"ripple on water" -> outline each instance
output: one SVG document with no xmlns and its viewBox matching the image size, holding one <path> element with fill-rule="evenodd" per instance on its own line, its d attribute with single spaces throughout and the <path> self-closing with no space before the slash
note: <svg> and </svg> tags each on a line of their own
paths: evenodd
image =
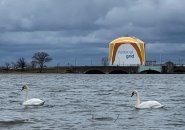
<svg viewBox="0 0 185 130">
<path fill-rule="evenodd" d="M 92 119 L 95 119 L 93 120 L 100 121 L 113 121 L 115 119 L 111 117 L 96 117 Z"/>
<path fill-rule="evenodd" d="M 0 120 L 0 126 L 3 127 L 15 125 L 19 125 L 27 123 L 34 123 L 32 122 L 27 119 L 6 119 L 4 120 Z"/>
</svg>

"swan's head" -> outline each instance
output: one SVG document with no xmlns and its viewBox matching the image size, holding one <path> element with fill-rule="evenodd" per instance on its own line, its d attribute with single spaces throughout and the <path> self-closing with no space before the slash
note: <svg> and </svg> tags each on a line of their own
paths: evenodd
<svg viewBox="0 0 185 130">
<path fill-rule="evenodd" d="M 28 86 L 27 85 L 23 85 L 22 88 L 22 90 L 20 91 L 27 90 L 28 90 Z"/>
<path fill-rule="evenodd" d="M 134 90 L 131 95 L 131 97 L 135 95 L 136 94 L 137 96 L 138 92 L 139 91 Z"/>
</svg>

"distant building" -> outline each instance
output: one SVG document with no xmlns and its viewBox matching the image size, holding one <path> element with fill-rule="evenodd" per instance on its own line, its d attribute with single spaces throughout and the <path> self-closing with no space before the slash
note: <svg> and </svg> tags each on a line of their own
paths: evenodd
<svg viewBox="0 0 185 130">
<path fill-rule="evenodd" d="M 109 48 L 109 53 L 110 65 L 119 66 L 126 66 L 141 65 L 145 65 L 145 43 L 139 39 L 138 39 L 134 37 L 121 37 L 116 39 L 111 42 L 110 41 Z"/>
<path fill-rule="evenodd" d="M 173 62 L 169 61 L 165 63 L 166 68 L 165 66 L 166 71 L 165 69 L 165 71 L 168 73 L 173 73 L 174 72 L 174 68 L 175 64 Z"/>
</svg>

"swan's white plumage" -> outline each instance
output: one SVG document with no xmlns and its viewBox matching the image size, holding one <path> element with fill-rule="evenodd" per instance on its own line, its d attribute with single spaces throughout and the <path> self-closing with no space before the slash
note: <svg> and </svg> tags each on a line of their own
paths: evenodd
<svg viewBox="0 0 185 130">
<path fill-rule="evenodd" d="M 163 105 L 157 101 L 147 101 L 140 103 L 140 99 L 139 92 L 135 90 L 132 94 L 132 96 L 135 95 L 137 96 L 137 99 L 135 107 L 138 109 L 151 108 L 161 108 L 165 106 Z"/>
<path fill-rule="evenodd" d="M 147 101 L 146 102 L 142 102 L 142 103 L 138 105 L 140 106 L 134 106 L 137 108 L 160 108 L 164 106 L 159 103 L 160 102 L 154 101 Z"/>
<path fill-rule="evenodd" d="M 38 106 L 43 105 L 45 101 L 42 100 L 37 98 L 34 98 L 27 100 L 23 102 L 23 105 L 26 106 Z"/>
<path fill-rule="evenodd" d="M 22 90 L 26 90 L 26 97 L 24 102 L 23 103 L 24 106 L 39 106 L 44 105 L 45 101 L 41 100 L 42 99 L 34 98 L 28 99 L 28 91 L 29 87 L 27 85 L 23 85 Z"/>
</svg>

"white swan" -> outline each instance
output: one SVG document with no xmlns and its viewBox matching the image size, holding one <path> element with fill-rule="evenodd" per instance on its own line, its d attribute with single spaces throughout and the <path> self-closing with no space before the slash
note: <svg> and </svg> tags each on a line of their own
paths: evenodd
<svg viewBox="0 0 185 130">
<path fill-rule="evenodd" d="M 159 102 L 155 101 L 148 101 L 140 103 L 140 99 L 139 92 L 135 90 L 132 92 L 131 98 L 134 94 L 135 95 L 137 96 L 137 100 L 136 103 L 135 108 L 139 109 L 146 108 L 161 108 L 165 106 L 163 104 L 162 106 Z"/>
<path fill-rule="evenodd" d="M 24 106 L 40 106 L 44 104 L 46 102 L 42 100 L 37 98 L 28 99 L 28 91 L 29 87 L 27 85 L 23 85 L 22 90 L 21 91 L 25 90 L 26 91 L 26 95 L 25 100 L 23 103 Z"/>
</svg>

